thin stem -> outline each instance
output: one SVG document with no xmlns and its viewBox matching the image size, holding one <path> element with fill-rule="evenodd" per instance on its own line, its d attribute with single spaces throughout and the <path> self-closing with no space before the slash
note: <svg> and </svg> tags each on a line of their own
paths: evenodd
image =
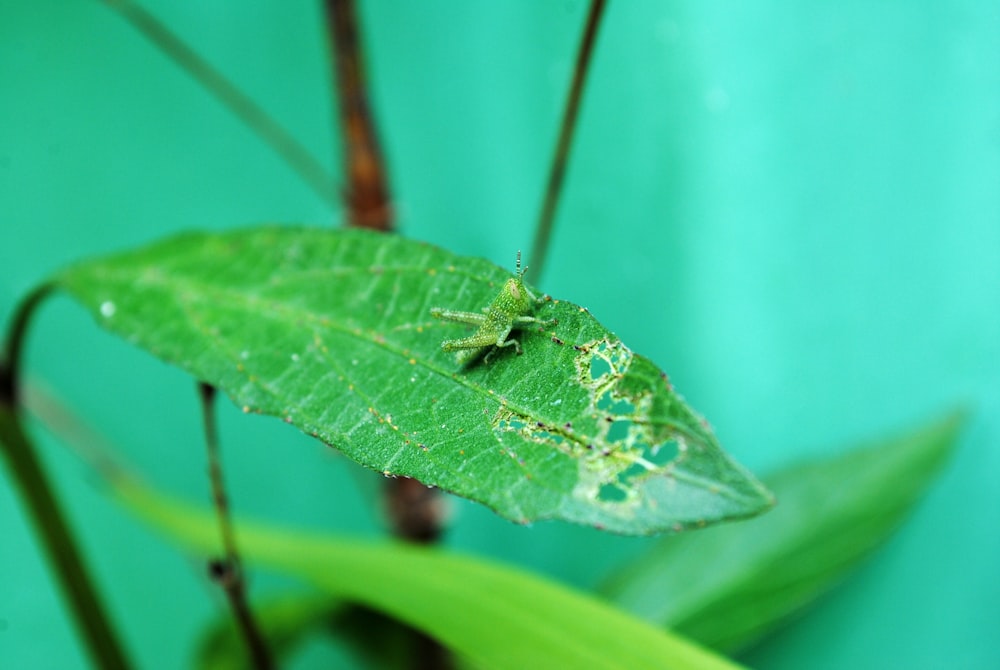
<svg viewBox="0 0 1000 670">
<path fill-rule="evenodd" d="M 19 371 L 22 362 L 24 338 L 31 315 L 42 299 L 51 292 L 53 286 L 46 284 L 33 291 L 19 306 L 9 331 L 0 365 L 0 448 L 27 507 L 28 513 L 71 612 L 76 626 L 84 641 L 95 665 L 102 668 L 123 669 L 130 667 L 123 647 L 116 634 L 58 500 L 37 456 L 37 451 L 21 426 L 19 400 L 20 396 Z"/>
<path fill-rule="evenodd" d="M 527 280 L 531 283 L 536 283 L 545 265 L 549 243 L 565 174 L 565 169 L 568 159 L 589 64 L 598 29 L 606 0 L 592 0 L 589 8 L 583 35 L 577 56 L 572 83 L 568 95 L 542 207 L 537 222 L 532 254 L 527 272 Z"/>
<path fill-rule="evenodd" d="M 334 180 L 312 154 L 272 117 L 221 73 L 141 6 L 129 0 L 102 0 L 154 44 L 172 61 L 196 80 L 232 113 L 242 121 L 290 167 L 319 196 L 336 209 L 340 205 L 340 194 Z"/>
<path fill-rule="evenodd" d="M 224 484 L 215 414 L 215 386 L 199 382 L 198 387 L 203 414 L 210 483 L 224 552 L 224 558 L 210 562 L 210 574 L 220 585 L 225 593 L 237 625 L 254 667 L 258 670 L 268 670 L 274 666 L 270 651 L 247 602 L 244 574 L 238 552 Z"/>
<path fill-rule="evenodd" d="M 393 229 L 393 216 L 386 173 L 373 118 L 368 99 L 363 57 L 354 2 L 353 0 L 325 0 L 327 25 L 336 72 L 335 81 L 343 142 L 343 159 L 349 182 L 345 195 L 348 205 L 350 225 L 385 231 Z"/>
<path fill-rule="evenodd" d="M 54 284 L 45 283 L 32 290 L 17 307 L 6 337 L 3 350 L 0 354 L 0 403 L 15 408 L 19 407 L 21 394 L 20 371 L 23 360 L 23 349 L 28 326 L 31 318 L 38 306 L 54 289 Z"/>
</svg>

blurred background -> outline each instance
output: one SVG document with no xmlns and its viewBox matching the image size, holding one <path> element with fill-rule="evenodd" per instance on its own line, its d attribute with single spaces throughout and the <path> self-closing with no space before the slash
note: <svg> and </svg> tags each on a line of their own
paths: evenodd
<svg viewBox="0 0 1000 670">
<path fill-rule="evenodd" d="M 635 350 L 651 357 L 714 426 L 726 450 L 758 474 L 913 427 L 963 403 L 973 411 L 955 458 L 900 532 L 842 588 L 741 660 L 761 668 L 1000 667 L 996 604 L 1000 599 L 1000 447 L 1000 7 L 994 1 L 844 3 L 821 5 L 652 1 L 611 2 L 599 38 L 542 289 L 586 306 Z M 265 221 L 332 225 L 340 219 L 242 124 L 108 8 L 97 2 L 0 2 L 0 313 L 6 322 L 17 299 L 49 273 L 80 257 L 123 249 L 186 229 L 221 230 Z M 402 233 L 507 266 L 515 250 L 529 247 L 585 10 L 583 0 L 394 3 L 360 2 L 370 81 Z M 26 370 L 114 441 L 123 456 L 163 489 L 209 503 L 195 385 L 184 375 L 100 331 L 79 307 L 62 297 L 46 304 L 31 331 Z M 139 667 L 185 668 L 198 635 L 226 606 L 199 562 L 176 551 L 109 501 L 86 466 L 36 425 L 44 456 Z M 326 41 L 318 3 L 146 2 L 145 5 L 293 131 L 333 171 L 339 167 Z M 378 478 L 278 421 L 245 416 L 223 402 L 222 431 L 226 473 L 236 512 L 274 521 L 364 536 L 384 535 Z M 0 667 L 87 667 L 6 472 L 0 469 Z M 552 522 L 517 528 L 473 504 L 453 499 L 446 545 L 530 567 L 572 585 L 589 588 L 651 543 Z M 298 667 L 324 667 L 339 656 L 328 643 L 314 643 Z M 252 575 L 255 593 L 276 592 L 288 585 L 272 575 Z"/>
</svg>

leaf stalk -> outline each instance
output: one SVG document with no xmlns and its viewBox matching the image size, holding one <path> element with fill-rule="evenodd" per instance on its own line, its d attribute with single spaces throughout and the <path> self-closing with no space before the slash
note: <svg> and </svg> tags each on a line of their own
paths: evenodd
<svg viewBox="0 0 1000 670">
<path fill-rule="evenodd" d="M 0 362 L 0 449 L 27 508 L 29 516 L 79 632 L 95 666 L 112 670 L 123 670 L 131 666 L 101 599 L 54 489 L 45 473 L 34 446 L 23 429 L 20 414 L 20 369 L 23 358 L 24 341 L 30 319 L 39 304 L 53 289 L 53 284 L 43 284 L 30 293 L 18 307 L 9 330 Z"/>
</svg>

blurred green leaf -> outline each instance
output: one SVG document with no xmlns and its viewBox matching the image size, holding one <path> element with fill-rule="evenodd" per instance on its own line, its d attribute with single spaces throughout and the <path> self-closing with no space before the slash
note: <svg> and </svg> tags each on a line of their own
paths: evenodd
<svg viewBox="0 0 1000 670">
<path fill-rule="evenodd" d="M 247 561 L 305 579 L 330 596 L 362 604 L 424 631 L 478 666 L 493 668 L 656 668 L 673 667 L 694 669 L 733 668 L 737 666 L 592 597 L 522 571 L 474 558 L 411 545 L 354 541 L 250 524 L 238 524 L 238 543 Z M 120 499 L 149 523 L 191 549 L 208 555 L 219 552 L 217 524 L 212 512 L 174 501 L 154 492 L 131 479 L 119 476 L 110 479 Z"/>
<path fill-rule="evenodd" d="M 629 611 L 721 651 L 732 652 L 759 638 L 829 589 L 891 533 L 929 485 L 953 449 L 965 417 L 958 412 L 903 436 L 830 459 L 793 466 L 765 480 L 780 502 L 774 511 L 763 518 L 677 537 L 666 538 L 634 564 L 617 571 L 602 592 Z"/>
<path fill-rule="evenodd" d="M 459 257 L 426 244 L 366 231 L 263 227 L 221 234 L 187 234 L 135 251 L 79 264 L 57 275 L 54 282 L 80 300 L 103 326 L 224 391 L 244 410 L 278 416 L 385 475 L 405 475 L 489 505 L 501 515 L 519 522 L 555 517 L 624 533 L 649 534 L 757 514 L 773 504 L 768 491 L 722 451 L 709 427 L 674 391 L 664 375 L 650 361 L 630 351 L 582 307 L 548 299 L 535 314 L 558 325 L 519 332 L 524 354 L 518 357 L 511 346 L 464 368 L 440 348 L 441 341 L 462 335 L 462 327 L 432 319 L 431 307 L 476 311 L 488 305 L 511 274 L 485 261 Z"/>
</svg>

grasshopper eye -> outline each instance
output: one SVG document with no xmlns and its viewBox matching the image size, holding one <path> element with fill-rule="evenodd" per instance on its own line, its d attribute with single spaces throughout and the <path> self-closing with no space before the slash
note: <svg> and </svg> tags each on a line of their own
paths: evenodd
<svg viewBox="0 0 1000 670">
<path fill-rule="evenodd" d="M 515 300 L 521 300 L 521 293 L 519 287 L 515 281 L 512 280 L 508 282 L 508 286 L 511 293 Z"/>
</svg>

